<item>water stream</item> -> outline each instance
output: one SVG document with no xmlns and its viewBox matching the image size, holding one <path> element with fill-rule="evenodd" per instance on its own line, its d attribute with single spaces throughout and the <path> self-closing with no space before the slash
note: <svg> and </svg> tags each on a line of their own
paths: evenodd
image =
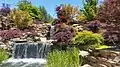
<svg viewBox="0 0 120 67">
<path fill-rule="evenodd" d="M 47 55 L 50 50 L 50 45 L 52 45 L 52 43 L 44 42 L 40 42 L 42 43 L 14 43 L 13 52 L 13 56 L 12 54 L 13 57 L 9 59 L 8 60 L 3 62 L 4 63 L 0 65 L 0 67 L 43 67 L 46 63 L 46 61 Z"/>
</svg>

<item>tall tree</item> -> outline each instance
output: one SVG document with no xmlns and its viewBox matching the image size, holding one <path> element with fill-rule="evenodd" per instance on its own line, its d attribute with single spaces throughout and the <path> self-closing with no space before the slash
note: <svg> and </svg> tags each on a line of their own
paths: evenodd
<svg viewBox="0 0 120 67">
<path fill-rule="evenodd" d="M 46 20 L 47 18 L 47 12 L 44 6 L 39 6 L 39 10 L 42 12 L 43 16 L 43 20 Z"/>
<path fill-rule="evenodd" d="M 43 16 L 42 20 L 46 22 L 52 22 L 53 21 L 53 17 L 49 14 L 48 13 L 44 6 L 39 6 L 39 10 L 41 11 Z"/>
<path fill-rule="evenodd" d="M 82 10 L 80 11 L 83 12 L 84 16 L 85 14 L 86 20 L 90 21 L 94 19 L 97 15 L 98 11 L 97 4 L 98 6 L 98 0 L 83 0 L 83 6 L 84 6 Z"/>
</svg>

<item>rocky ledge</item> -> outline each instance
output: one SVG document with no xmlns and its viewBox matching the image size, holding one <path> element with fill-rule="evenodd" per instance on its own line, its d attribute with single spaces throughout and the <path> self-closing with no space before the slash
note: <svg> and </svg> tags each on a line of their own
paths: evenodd
<svg viewBox="0 0 120 67">
<path fill-rule="evenodd" d="M 89 55 L 85 58 L 85 62 L 83 63 L 86 64 L 82 67 L 120 67 L 120 51 L 106 50 L 98 50 L 91 52 L 90 55 Z"/>
</svg>

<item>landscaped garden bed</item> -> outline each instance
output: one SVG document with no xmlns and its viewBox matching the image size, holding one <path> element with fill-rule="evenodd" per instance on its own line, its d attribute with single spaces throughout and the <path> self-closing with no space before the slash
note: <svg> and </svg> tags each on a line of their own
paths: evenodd
<svg viewBox="0 0 120 67">
<path fill-rule="evenodd" d="M 40 6 L 39 8 L 33 5 L 30 1 L 24 0 L 17 2 L 17 8 L 11 9 L 7 4 L 3 4 L 3 7 L 1 7 L 0 12 L 0 67 L 1 65 L 5 66 L 10 64 L 11 66 L 15 66 L 15 65 L 19 67 L 24 66 L 29 67 L 27 66 L 36 67 L 34 66 L 40 67 L 44 67 L 42 66 L 49 67 L 100 67 L 119 67 L 120 65 L 120 9 L 120 1 L 118 0 L 106 0 L 101 4 L 98 3 L 98 0 L 83 0 L 83 8 L 79 8 L 78 6 L 73 6 L 70 4 L 62 4 L 56 7 L 55 12 L 56 10 L 57 17 L 56 19 L 51 17 L 47 12 L 47 11 L 44 6 Z M 18 62 L 10 60 L 9 58 L 11 58 L 14 60 L 19 59 Z M 21 58 L 21 55 L 25 57 Z M 41 57 L 45 55 L 45 58 Z M 32 62 L 30 58 L 32 58 L 33 61 Z M 43 61 L 38 61 L 39 59 Z M 44 63 L 43 65 L 40 63 Z M 17 58 L 13 57 L 16 56 Z M 35 60 L 37 61 L 33 62 Z M 21 62 L 22 59 L 22 64 Z"/>
</svg>

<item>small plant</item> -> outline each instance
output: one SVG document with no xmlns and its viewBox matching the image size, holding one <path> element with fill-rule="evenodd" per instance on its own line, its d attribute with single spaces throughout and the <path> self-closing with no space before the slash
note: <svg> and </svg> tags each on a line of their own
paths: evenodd
<svg viewBox="0 0 120 67">
<path fill-rule="evenodd" d="M 9 58 L 9 56 L 6 51 L 0 48 L 0 63 L 5 60 Z"/>
<path fill-rule="evenodd" d="M 84 31 L 82 32 L 78 32 L 77 34 L 73 39 L 73 43 L 77 45 L 81 45 L 90 47 L 94 45 L 99 45 L 103 44 L 104 38 L 99 34 L 93 33 L 88 31 Z"/>
<path fill-rule="evenodd" d="M 13 22 L 15 26 L 16 26 L 20 29 L 24 29 L 29 27 L 32 23 L 32 18 L 29 14 L 28 12 L 19 10 L 13 10 L 10 14 L 10 18 Z"/>
<path fill-rule="evenodd" d="M 73 48 L 75 49 L 64 51 L 60 51 L 56 50 L 48 54 L 48 60 L 47 67 L 79 67 L 80 66 L 80 62 L 83 60 L 79 58 L 79 50 L 77 48 Z"/>
</svg>

